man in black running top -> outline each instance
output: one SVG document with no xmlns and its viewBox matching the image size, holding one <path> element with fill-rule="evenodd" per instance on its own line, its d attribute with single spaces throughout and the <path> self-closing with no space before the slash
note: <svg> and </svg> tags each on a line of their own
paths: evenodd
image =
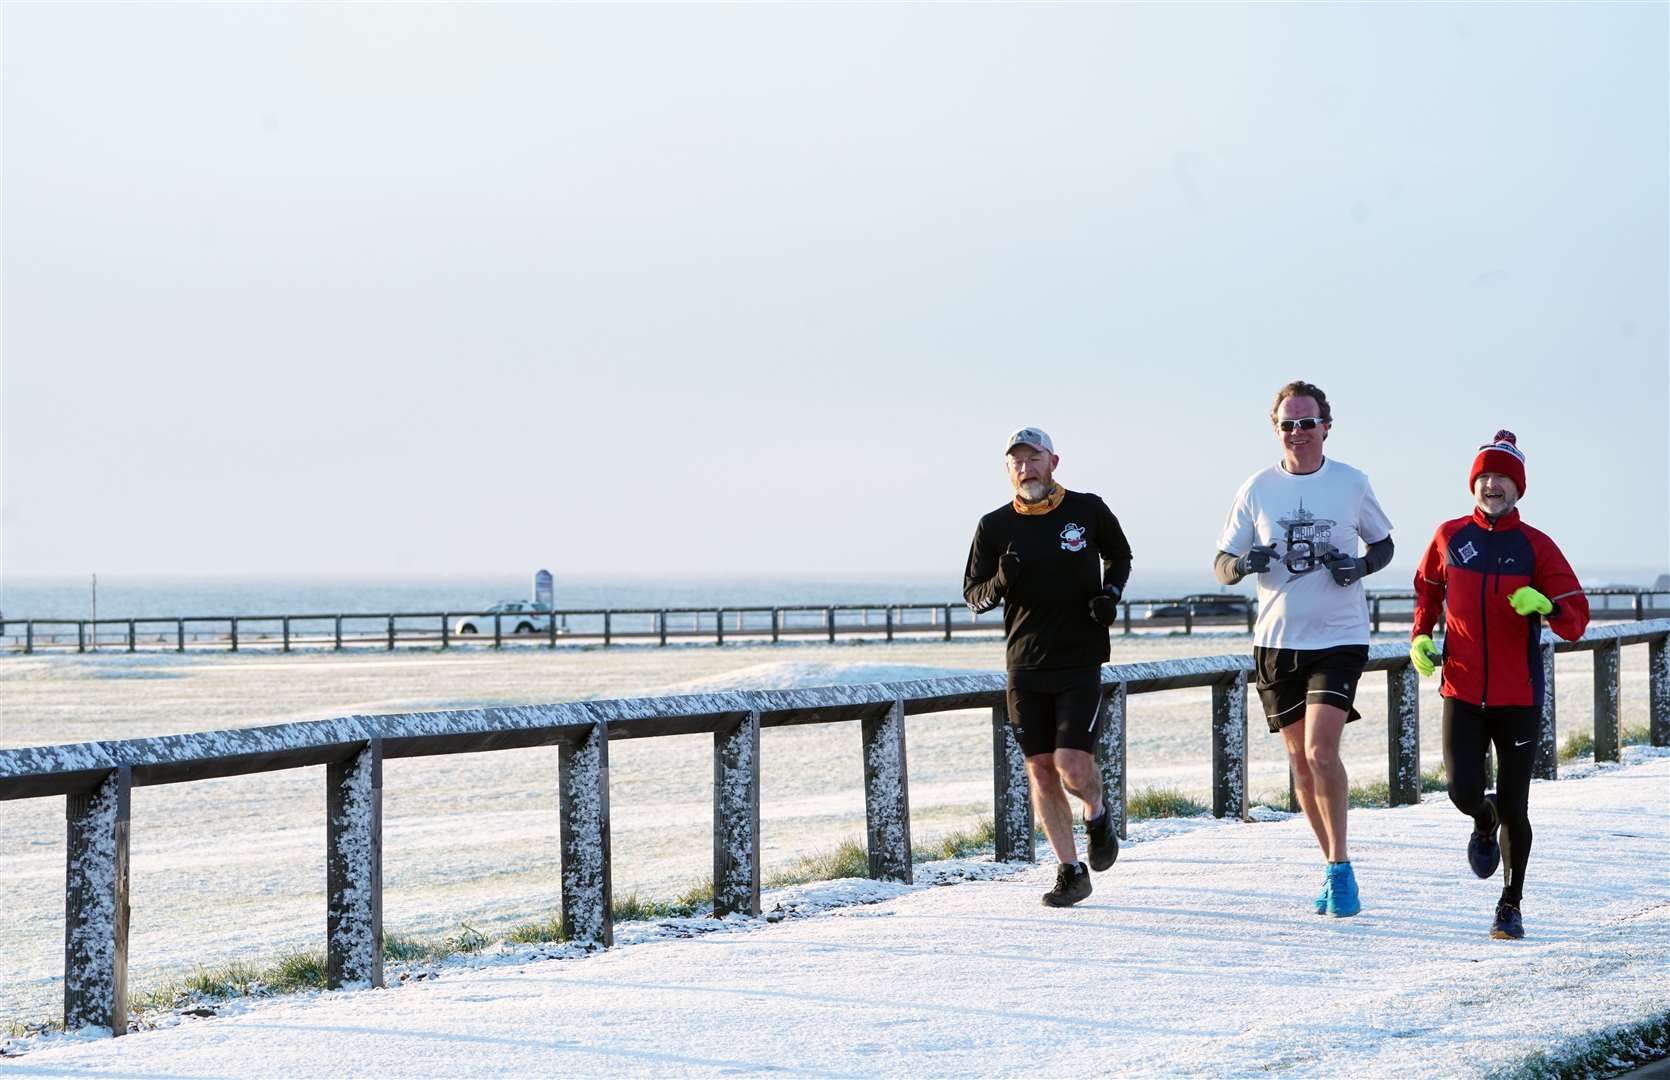
<svg viewBox="0 0 1670 1080">
<path fill-rule="evenodd" d="M 977 527 L 965 571 L 964 594 L 969 607 L 979 614 L 1004 604 L 1008 716 L 1025 755 L 1034 799 L 1059 865 L 1056 886 L 1042 897 L 1046 906 L 1067 907 L 1091 895 L 1090 871 L 1078 859 L 1067 792 L 1083 802 L 1091 869 L 1105 871 L 1117 858 L 1117 837 L 1103 799 L 1099 773 L 1091 752 L 1101 700 L 1100 667 L 1110 656 L 1108 632 L 1131 569 L 1131 550 L 1116 518 L 1098 495 L 1064 490 L 1052 477 L 1059 462 L 1048 434 L 1031 427 L 1014 432 L 1006 442 L 1005 460 L 1015 494 L 1012 501 L 984 516 Z"/>
</svg>

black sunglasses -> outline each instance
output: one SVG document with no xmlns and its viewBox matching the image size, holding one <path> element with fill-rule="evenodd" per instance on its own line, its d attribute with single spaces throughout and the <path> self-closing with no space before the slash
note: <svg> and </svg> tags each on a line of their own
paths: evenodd
<svg viewBox="0 0 1670 1080">
<path fill-rule="evenodd" d="M 1306 417 L 1294 419 L 1283 419 L 1278 422 L 1279 429 L 1284 432 L 1291 432 L 1296 429 L 1307 431 L 1312 430 L 1327 421 L 1319 417 Z"/>
</svg>

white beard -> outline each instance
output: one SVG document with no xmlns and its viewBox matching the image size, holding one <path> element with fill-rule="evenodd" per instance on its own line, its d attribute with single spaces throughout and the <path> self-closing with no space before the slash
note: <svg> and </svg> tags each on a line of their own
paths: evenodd
<svg viewBox="0 0 1670 1080">
<path fill-rule="evenodd" d="M 1024 501 L 1035 502 L 1041 500 L 1052 490 L 1053 482 L 1036 480 L 1023 481 L 1018 490 Z"/>
</svg>

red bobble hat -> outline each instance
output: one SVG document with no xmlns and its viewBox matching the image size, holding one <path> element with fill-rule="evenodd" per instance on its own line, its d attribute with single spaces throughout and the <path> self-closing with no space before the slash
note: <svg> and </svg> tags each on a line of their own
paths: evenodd
<svg viewBox="0 0 1670 1080">
<path fill-rule="evenodd" d="M 1479 475 L 1486 472 L 1493 472 L 1507 477 L 1514 482 L 1521 497 L 1525 492 L 1525 458 L 1523 452 L 1517 447 L 1514 433 L 1505 429 L 1498 431 L 1491 442 L 1481 446 L 1472 464 L 1468 479 L 1468 488 L 1471 492 Z"/>
</svg>

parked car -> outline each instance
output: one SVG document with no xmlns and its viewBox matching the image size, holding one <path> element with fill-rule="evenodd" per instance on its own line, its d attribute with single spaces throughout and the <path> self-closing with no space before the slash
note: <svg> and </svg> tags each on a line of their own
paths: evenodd
<svg viewBox="0 0 1670 1080">
<path fill-rule="evenodd" d="M 549 631 L 552 617 L 548 605 L 531 601 L 504 601 L 487 608 L 483 615 L 472 614 L 459 617 L 453 631 L 461 636 L 492 632 L 495 624 L 494 616 L 498 615 L 502 632 L 514 634 L 544 633 Z"/>
<path fill-rule="evenodd" d="M 1193 594 L 1183 597 L 1180 602 L 1151 606 L 1146 614 L 1147 618 L 1184 617 L 1192 606 L 1194 616 L 1231 616 L 1245 619 L 1251 612 L 1252 604 L 1249 598 L 1237 594 L 1220 593 L 1216 594 Z"/>
</svg>

